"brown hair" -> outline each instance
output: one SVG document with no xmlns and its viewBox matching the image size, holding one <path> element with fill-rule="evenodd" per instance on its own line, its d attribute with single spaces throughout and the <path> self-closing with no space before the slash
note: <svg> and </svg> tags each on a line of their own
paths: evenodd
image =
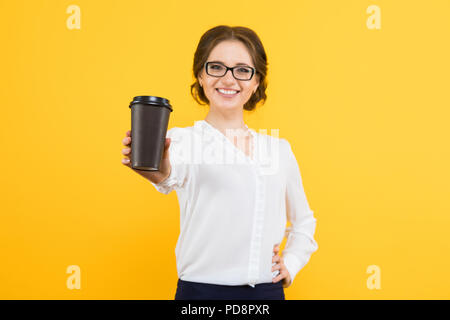
<svg viewBox="0 0 450 320">
<path fill-rule="evenodd" d="M 268 62 L 264 48 L 257 34 L 252 30 L 248 28 L 240 26 L 233 27 L 225 25 L 219 25 L 209 30 L 202 35 L 194 55 L 193 70 L 193 74 L 195 78 L 195 82 L 191 86 L 191 94 L 196 101 L 201 105 L 210 104 L 203 90 L 198 81 L 198 75 L 202 70 L 207 59 L 210 53 L 217 44 L 225 40 L 239 40 L 246 46 L 254 63 L 256 71 L 254 76 L 259 76 L 259 85 L 255 92 L 244 105 L 244 110 L 253 110 L 260 100 L 264 104 L 267 98 L 266 94 L 267 82 L 266 78 Z"/>
</svg>

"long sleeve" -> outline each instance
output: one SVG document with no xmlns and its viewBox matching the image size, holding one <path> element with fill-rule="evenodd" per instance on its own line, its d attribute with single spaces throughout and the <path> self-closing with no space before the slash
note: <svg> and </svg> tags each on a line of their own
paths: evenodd
<svg viewBox="0 0 450 320">
<path fill-rule="evenodd" d="M 314 236 L 316 225 L 316 220 L 306 198 L 303 186 L 300 170 L 294 154 L 288 141 L 284 139 L 286 141 L 288 150 L 286 160 L 287 177 L 286 196 L 286 207 L 287 219 L 292 225 L 286 231 L 287 241 L 283 253 L 284 262 L 291 278 L 291 283 L 300 270 L 307 264 L 311 256 L 318 248 L 318 243 L 314 240 Z"/>
<path fill-rule="evenodd" d="M 189 139 L 188 135 L 182 133 L 184 128 L 174 127 L 167 131 L 166 137 L 171 138 L 171 143 L 169 147 L 169 158 L 171 165 L 171 171 L 168 177 L 163 181 L 157 184 L 150 181 L 152 185 L 156 188 L 156 190 L 164 194 L 169 194 L 173 190 L 179 189 L 184 187 L 189 176 L 188 162 L 186 160 L 185 148 L 187 143 Z"/>
</svg>

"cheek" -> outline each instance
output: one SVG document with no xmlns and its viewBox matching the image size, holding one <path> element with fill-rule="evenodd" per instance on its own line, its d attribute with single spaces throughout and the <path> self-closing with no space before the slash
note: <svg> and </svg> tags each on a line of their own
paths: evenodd
<svg viewBox="0 0 450 320">
<path fill-rule="evenodd" d="M 213 93 L 214 93 L 214 85 L 213 85 L 209 83 L 204 83 L 203 88 L 203 89 L 205 93 L 205 94 L 210 95 Z"/>
<path fill-rule="evenodd" d="M 251 96 L 256 89 L 257 87 L 257 83 L 253 83 L 253 82 L 243 87 L 242 86 L 242 90 L 246 96 Z"/>
<path fill-rule="evenodd" d="M 253 91 L 253 89 L 249 87 L 245 88 L 244 87 L 241 91 L 243 97 L 248 98 L 252 95 Z"/>
</svg>

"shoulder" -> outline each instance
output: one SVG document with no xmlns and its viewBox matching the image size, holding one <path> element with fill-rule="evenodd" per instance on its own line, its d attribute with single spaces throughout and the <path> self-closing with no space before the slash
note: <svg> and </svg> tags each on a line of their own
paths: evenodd
<svg viewBox="0 0 450 320">
<path fill-rule="evenodd" d="M 175 137 L 180 136 L 190 131 L 189 128 L 191 127 L 179 127 L 175 126 L 167 130 L 167 136 L 170 137 Z"/>
<path fill-rule="evenodd" d="M 194 132 L 201 126 L 196 123 L 201 121 L 196 121 L 195 125 L 183 127 L 178 126 L 174 126 L 166 131 L 169 132 L 167 133 L 180 134 Z"/>
<path fill-rule="evenodd" d="M 191 140 L 192 137 L 194 133 L 194 129 L 191 125 L 191 127 L 181 127 L 175 126 L 167 130 L 166 137 L 170 137 L 173 140 L 179 141 L 183 141 L 185 142 Z"/>
<path fill-rule="evenodd" d="M 281 151 L 281 154 L 285 154 L 287 152 L 291 151 L 291 147 L 289 142 L 285 138 L 281 138 L 277 136 L 273 136 L 268 134 L 264 131 L 262 132 L 257 132 L 257 137 L 260 142 L 262 145 L 271 146 L 272 150 L 278 148 L 279 151 Z"/>
<path fill-rule="evenodd" d="M 194 137 L 195 133 L 192 127 L 181 127 L 175 126 L 167 130 L 166 137 L 171 138 L 171 143 L 169 149 L 171 153 L 174 157 L 183 158 L 190 156 L 190 155 L 194 141 Z"/>
<path fill-rule="evenodd" d="M 293 157 L 295 160 L 295 156 L 293 152 L 290 144 L 288 140 L 284 138 L 280 138 L 280 148 L 279 146 L 280 154 L 281 158 L 282 156 L 282 161 L 288 161 L 286 162 L 292 161 Z"/>
<path fill-rule="evenodd" d="M 280 138 L 280 143 L 284 149 L 285 152 L 292 152 L 292 149 L 290 144 L 288 140 L 284 138 Z"/>
</svg>

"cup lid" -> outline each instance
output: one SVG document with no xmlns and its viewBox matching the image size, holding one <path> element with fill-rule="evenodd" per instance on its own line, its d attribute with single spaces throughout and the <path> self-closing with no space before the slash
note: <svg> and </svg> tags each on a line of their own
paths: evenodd
<svg viewBox="0 0 450 320">
<path fill-rule="evenodd" d="M 131 108 L 133 104 L 137 104 L 138 103 L 143 104 L 158 105 L 166 107 L 170 109 L 170 111 L 173 111 L 168 99 L 156 96 L 135 96 L 129 106 Z"/>
</svg>

